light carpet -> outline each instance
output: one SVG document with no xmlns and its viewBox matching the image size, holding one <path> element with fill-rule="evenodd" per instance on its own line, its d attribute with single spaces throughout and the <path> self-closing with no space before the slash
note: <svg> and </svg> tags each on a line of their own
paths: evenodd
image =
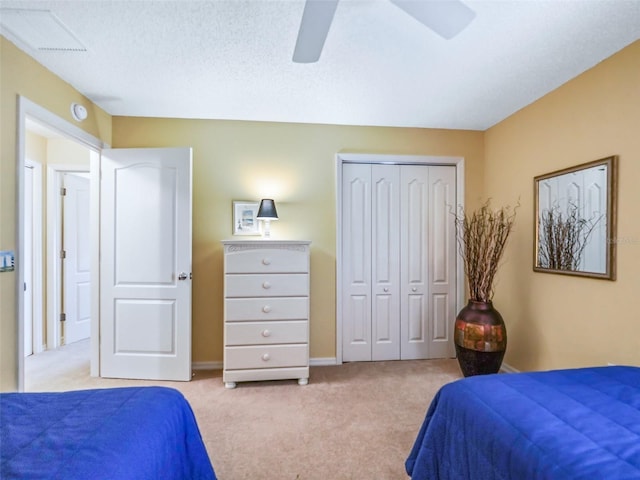
<svg viewBox="0 0 640 480">
<path fill-rule="evenodd" d="M 441 360 L 399 361 L 345 363 L 339 366 L 312 367 L 308 386 L 299 386 L 295 380 L 239 383 L 236 389 L 224 389 L 221 370 L 196 371 L 192 382 L 162 382 L 93 378 L 89 376 L 89 341 L 83 341 L 27 358 L 25 386 L 27 391 L 56 391 L 141 385 L 160 385 L 173 387 L 182 392 L 191 404 L 216 473 L 220 480 L 393 480 L 408 479 L 403 467 L 431 400 L 441 385 L 462 377 L 457 362 L 451 359 Z"/>
</svg>

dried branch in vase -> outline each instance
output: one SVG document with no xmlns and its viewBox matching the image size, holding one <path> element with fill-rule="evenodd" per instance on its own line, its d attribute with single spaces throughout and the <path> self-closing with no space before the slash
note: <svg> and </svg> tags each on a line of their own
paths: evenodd
<svg viewBox="0 0 640 480">
<path fill-rule="evenodd" d="M 507 206 L 494 211 L 490 207 L 490 201 L 487 201 L 481 208 L 467 215 L 462 209 L 456 217 L 456 227 L 458 244 L 468 282 L 468 293 L 471 300 L 488 302 L 494 297 L 493 284 L 507 240 L 513 228 L 518 205 L 513 208 Z"/>
</svg>

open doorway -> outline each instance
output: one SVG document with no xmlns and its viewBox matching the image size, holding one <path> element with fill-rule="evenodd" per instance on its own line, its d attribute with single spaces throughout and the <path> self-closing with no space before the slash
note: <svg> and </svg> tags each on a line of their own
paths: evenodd
<svg viewBox="0 0 640 480">
<path fill-rule="evenodd" d="M 17 161 L 18 183 L 18 216 L 17 283 L 21 292 L 26 290 L 26 281 L 31 285 L 30 295 L 18 295 L 17 321 L 18 327 L 18 391 L 25 391 L 26 361 L 56 350 L 65 345 L 65 329 L 61 315 L 64 311 L 62 253 L 63 212 L 61 190 L 64 186 L 64 175 L 68 173 L 75 176 L 79 173 L 90 176 L 90 191 L 82 193 L 80 201 L 85 212 L 91 212 L 90 228 L 81 235 L 91 238 L 89 246 L 84 243 L 83 261 L 85 266 L 89 257 L 89 282 L 93 281 L 97 271 L 97 242 L 92 241 L 96 236 L 98 221 L 94 218 L 98 208 L 97 195 L 97 176 L 89 173 L 99 165 L 99 153 L 105 146 L 103 142 L 76 126 L 23 97 L 18 98 L 18 152 Z M 83 343 L 84 370 L 89 365 L 88 375 L 97 376 L 99 372 L 99 346 L 96 322 L 90 321 L 90 338 L 75 343 Z M 74 301 L 85 315 L 89 309 L 89 318 L 97 318 L 97 293 L 84 283 L 78 287 L 90 291 L 90 297 Z M 45 367 L 59 366 L 61 361 L 50 362 L 45 359 L 41 362 Z M 34 173 L 38 167 L 42 173 L 42 180 L 36 180 Z M 49 377 L 56 374 L 50 371 L 42 374 Z"/>
<path fill-rule="evenodd" d="M 89 376 L 91 303 L 90 288 L 90 233 L 89 228 L 90 182 L 89 178 L 91 150 L 84 145 L 27 116 L 25 124 L 25 165 L 23 198 L 24 230 L 23 240 L 24 270 L 24 301 L 23 318 L 25 373 L 25 391 L 38 390 L 70 372 L 86 371 Z M 46 183 L 42 176 L 43 165 L 46 172 Z M 56 351 L 56 362 L 49 358 Z M 41 280 L 46 276 L 46 284 Z"/>
</svg>

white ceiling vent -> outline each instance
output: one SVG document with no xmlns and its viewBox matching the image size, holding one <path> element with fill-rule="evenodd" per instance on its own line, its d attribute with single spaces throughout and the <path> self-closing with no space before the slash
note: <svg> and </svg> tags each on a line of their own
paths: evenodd
<svg viewBox="0 0 640 480">
<path fill-rule="evenodd" d="M 10 9 L 0 9 L 0 23 L 2 27 L 2 33 L 7 32 L 18 41 L 33 49 L 45 51 L 86 51 L 86 49 L 67 27 L 51 12 L 46 10 Z"/>
</svg>

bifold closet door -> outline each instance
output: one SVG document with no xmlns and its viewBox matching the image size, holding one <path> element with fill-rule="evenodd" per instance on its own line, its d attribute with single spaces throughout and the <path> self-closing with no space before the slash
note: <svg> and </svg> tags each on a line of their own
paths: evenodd
<svg viewBox="0 0 640 480">
<path fill-rule="evenodd" d="M 342 195 L 342 239 L 343 261 L 341 271 L 343 285 L 342 300 L 343 330 L 342 344 L 344 361 L 366 361 L 371 360 L 371 217 L 371 168 L 361 168 L 367 166 L 356 164 L 345 164 L 343 168 Z"/>
<path fill-rule="evenodd" d="M 343 361 L 352 361 L 438 358 L 453 356 L 452 330 L 455 313 L 456 280 L 455 275 L 455 226 L 453 213 L 455 206 L 455 168 L 443 166 L 344 164 L 342 187 L 342 316 L 343 332 L 342 339 Z"/>
<path fill-rule="evenodd" d="M 396 360 L 400 358 L 400 287 L 400 170 L 394 165 L 371 165 L 372 180 L 371 239 L 371 276 L 372 298 L 371 326 L 372 330 L 371 360 L 377 361 L 388 360 Z"/>
<path fill-rule="evenodd" d="M 452 335 L 456 310 L 456 245 L 454 216 L 456 203 L 455 180 L 455 166 L 410 166 L 402 165 L 401 170 L 401 240 L 400 244 L 401 300 L 400 326 L 401 332 L 400 359 L 448 358 L 455 355 Z"/>
<path fill-rule="evenodd" d="M 343 257 L 342 273 L 344 289 L 343 296 L 343 355 L 343 361 L 391 360 L 400 358 L 399 335 L 400 331 L 399 278 L 399 209 L 400 205 L 399 170 L 393 166 L 361 164 L 348 164 L 343 166 L 343 214 L 342 223 Z"/>
</svg>

